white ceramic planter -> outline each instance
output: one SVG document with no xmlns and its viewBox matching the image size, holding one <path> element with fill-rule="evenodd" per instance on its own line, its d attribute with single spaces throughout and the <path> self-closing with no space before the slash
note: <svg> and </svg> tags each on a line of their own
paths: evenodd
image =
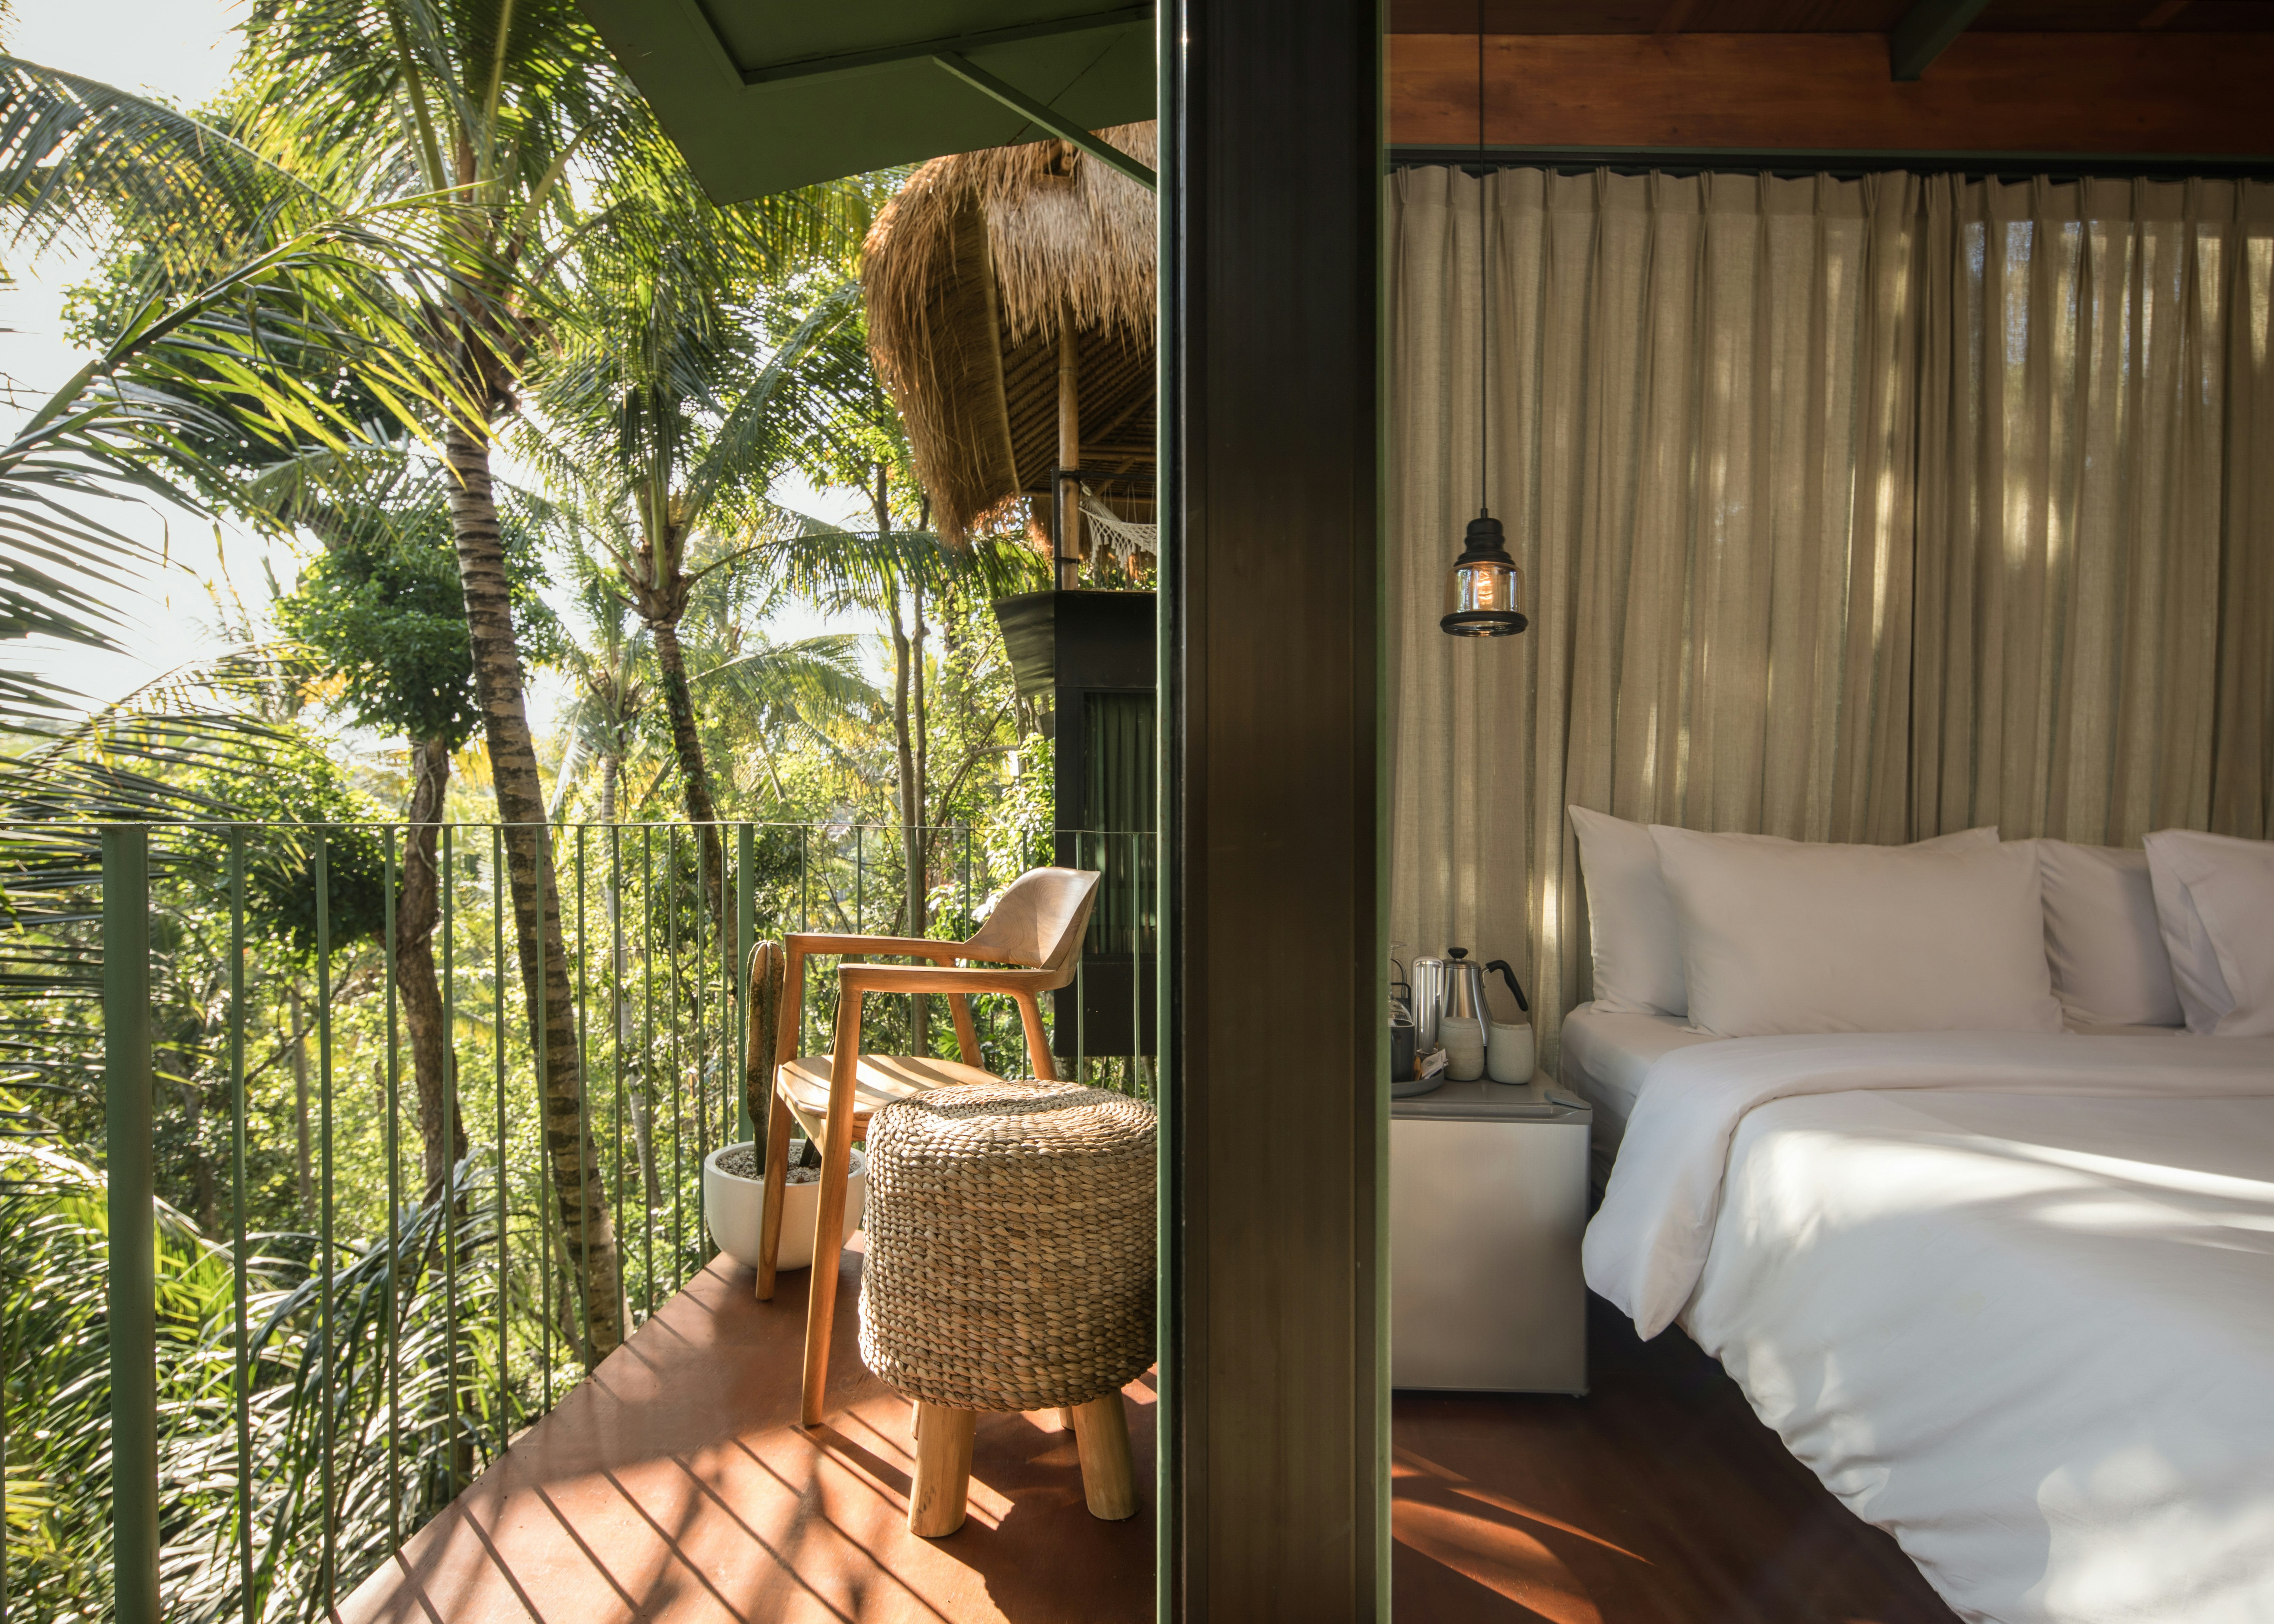
<svg viewBox="0 0 2274 1624">
<path fill-rule="evenodd" d="M 703 1172 L 704 1211 L 708 1231 L 719 1250 L 751 1269 L 757 1267 L 764 1192 L 763 1181 L 728 1173 L 719 1165 L 721 1157 L 733 1151 L 749 1148 L 747 1143 L 722 1147 L 705 1159 Z M 812 1263 L 814 1221 L 820 1184 L 817 1182 L 787 1184 L 777 1264 L 779 1271 L 807 1267 Z M 847 1191 L 844 1229 L 847 1237 L 861 1227 L 865 1209 L 865 1156 L 857 1149 L 852 1153 Z"/>
</svg>

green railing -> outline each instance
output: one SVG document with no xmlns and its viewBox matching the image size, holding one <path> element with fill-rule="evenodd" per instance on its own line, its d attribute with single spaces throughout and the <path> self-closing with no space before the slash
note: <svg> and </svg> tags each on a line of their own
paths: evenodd
<svg viewBox="0 0 2274 1624">
<path fill-rule="evenodd" d="M 556 1402 L 605 1350 L 591 1287 L 611 1281 L 629 1333 L 713 1255 L 701 1222 L 701 1165 L 712 1150 L 746 1137 L 739 961 L 751 941 L 806 928 L 889 935 L 903 928 L 906 862 L 899 831 L 853 824 L 721 824 L 722 873 L 706 883 L 697 830 L 682 824 L 576 825 L 542 831 L 572 1009 L 556 1021 L 545 977 L 522 975 L 505 827 L 447 824 L 435 831 L 431 959 L 444 1061 L 419 1071 L 396 899 L 415 832 L 402 825 L 24 824 L 0 831 L 8 908 L 0 944 L 0 1618 L 316 1619 Z M 1153 836 L 1058 831 L 1108 889 L 1089 945 L 1126 1017 L 1070 989 L 1053 1023 L 1062 1072 L 1113 1087 L 1150 1092 Z M 964 936 L 1017 866 L 959 828 L 924 831 L 929 935 Z M 867 1011 L 870 1047 L 953 1053 L 953 1028 L 896 996 Z M 1008 1000 L 980 999 L 975 1012 L 990 1069 L 1026 1072 L 1022 1028 Z M 576 1049 L 575 1124 L 545 1108 L 559 1034 Z M 835 978 L 809 982 L 808 1046 L 825 1047 Z M 1098 1056 L 1088 1034 L 1111 1026 L 1125 1052 Z M 448 1172 L 429 1181 L 430 1139 Z"/>
</svg>

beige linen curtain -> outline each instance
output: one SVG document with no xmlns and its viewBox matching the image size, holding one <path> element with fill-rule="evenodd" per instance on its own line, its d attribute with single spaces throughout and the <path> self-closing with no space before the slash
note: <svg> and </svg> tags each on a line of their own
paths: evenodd
<svg viewBox="0 0 2274 1624">
<path fill-rule="evenodd" d="M 2123 843 L 2169 823 L 2267 833 L 2274 619 L 2274 379 L 2266 351 L 2274 190 L 2225 183 L 2006 184 L 1891 174 L 1851 180 L 1499 172 L 1481 178 L 1428 167 L 1390 179 L 1392 940 L 1409 953 L 1462 945 L 1527 971 L 1549 1064 L 1560 1012 L 1589 996 L 1584 906 L 1566 803 L 1692 827 L 1885 843 L 1993 821 L 2007 833 Z M 1525 570 L 1533 628 L 1518 639 L 1465 642 L 1436 632 L 1444 572 L 1479 500 L 1483 490 Z M 1490 354 L 1480 402 L 1480 320 Z"/>
</svg>

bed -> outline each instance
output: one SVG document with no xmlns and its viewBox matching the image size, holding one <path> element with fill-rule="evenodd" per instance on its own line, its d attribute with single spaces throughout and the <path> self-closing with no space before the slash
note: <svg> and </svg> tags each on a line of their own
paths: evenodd
<svg viewBox="0 0 2274 1624">
<path fill-rule="evenodd" d="M 1589 1281 L 1653 1335 L 1675 1319 L 1739 1381 L 1757 1412 L 1851 1509 L 1890 1531 L 1962 1617 L 2007 1621 L 2188 1620 L 2209 1624 L 2274 1620 L 2274 1040 L 2017 1033 L 1706 1039 L 1671 1018 L 1587 1014 L 1566 1025 L 1565 1082 L 1585 1091 L 1617 1143 L 1617 1164 L 1586 1244 Z"/>
<path fill-rule="evenodd" d="M 1577 808 L 1598 1003 L 1566 1017 L 1559 1076 L 1594 1106 L 1603 1199 L 1582 1245 L 1586 1280 L 1650 1336 L 1677 1322 L 1738 1380 L 1758 1414 L 1854 1511 L 1890 1531 L 1960 1614 L 2008 1624 L 2274 1624 L 2274 844 L 2187 831 L 2157 831 L 2130 850 L 1963 830 L 1905 847 L 1839 846 L 1642 825 Z"/>
</svg>

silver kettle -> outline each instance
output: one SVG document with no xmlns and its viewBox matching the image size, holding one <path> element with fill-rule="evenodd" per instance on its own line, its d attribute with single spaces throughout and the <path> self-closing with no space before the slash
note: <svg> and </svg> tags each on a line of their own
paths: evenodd
<svg viewBox="0 0 2274 1624">
<path fill-rule="evenodd" d="M 1452 946 L 1445 958 L 1421 958 L 1414 960 L 1412 970 L 1412 986 L 1417 1051 L 1425 1055 L 1438 1046 L 1440 1021 L 1447 1016 L 1479 1020 L 1480 1031 L 1488 1030 L 1490 1019 L 1485 1000 L 1485 977 L 1493 971 L 1502 974 L 1522 1011 L 1529 1012 L 1529 1004 L 1507 960 L 1480 964 L 1468 958 L 1468 949 Z"/>
</svg>

